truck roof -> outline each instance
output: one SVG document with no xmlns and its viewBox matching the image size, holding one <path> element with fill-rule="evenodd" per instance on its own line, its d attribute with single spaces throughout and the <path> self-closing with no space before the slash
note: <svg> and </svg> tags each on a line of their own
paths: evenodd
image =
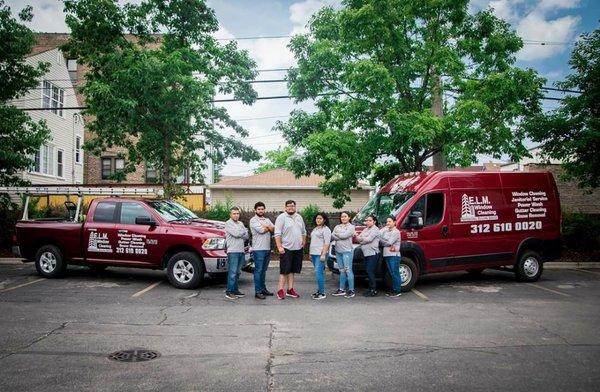
<svg viewBox="0 0 600 392">
<path fill-rule="evenodd" d="M 515 184 L 532 185 L 532 180 L 537 183 L 542 183 L 546 186 L 550 185 L 548 182 L 549 173 L 541 171 L 537 172 L 504 172 L 498 171 L 476 172 L 452 171 L 435 171 L 433 172 L 414 172 L 401 174 L 384 185 L 379 191 L 383 193 L 391 193 L 401 191 L 416 192 L 426 186 L 430 189 L 440 189 L 448 187 L 447 182 L 444 182 L 445 179 L 464 179 L 463 183 L 473 185 L 469 186 L 462 186 L 467 188 L 471 187 L 476 188 L 476 183 L 485 183 L 486 187 L 501 186 L 501 182 L 505 186 L 515 186 Z"/>
</svg>

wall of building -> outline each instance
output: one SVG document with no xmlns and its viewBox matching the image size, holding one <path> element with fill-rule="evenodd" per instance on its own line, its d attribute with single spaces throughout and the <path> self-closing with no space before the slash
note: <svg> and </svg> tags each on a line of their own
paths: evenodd
<svg viewBox="0 0 600 392">
<path fill-rule="evenodd" d="M 53 147 L 53 175 L 45 174 L 28 171 L 22 173 L 22 177 L 34 184 L 70 184 L 83 182 L 83 167 L 85 156 L 82 150 L 83 158 L 81 163 L 74 162 L 75 135 L 81 136 L 82 144 L 85 139 L 83 123 L 79 110 L 63 110 L 62 116 L 53 113 L 49 110 L 27 112 L 33 121 L 45 120 L 47 125 L 51 132 L 50 140 L 46 144 Z M 78 107 L 76 93 L 70 80 L 65 58 L 58 49 L 52 49 L 27 58 L 26 62 L 32 65 L 36 65 L 40 62 L 47 62 L 51 65 L 49 71 L 41 78 L 39 86 L 31 90 L 21 97 L 13 101 L 14 105 L 20 108 L 42 108 L 42 80 L 47 80 L 56 86 L 64 90 L 64 107 Z M 63 150 L 63 177 L 57 176 L 56 165 L 57 149 Z"/>
<path fill-rule="evenodd" d="M 274 189 L 270 190 L 254 189 L 210 189 L 211 201 L 211 205 L 218 202 L 225 203 L 228 196 L 232 199 L 234 204 L 245 210 L 249 210 L 253 209 L 254 203 L 258 201 L 264 202 L 268 211 L 280 211 L 284 209 L 285 200 L 292 199 L 296 201 L 298 208 L 302 208 L 310 204 L 314 204 L 318 206 L 325 212 L 331 212 L 344 210 L 355 211 L 360 210 L 369 199 L 369 190 L 352 191 L 351 195 L 352 201 L 348 202 L 342 209 L 337 209 L 332 206 L 332 198 L 322 195 L 319 190 L 296 190 L 288 189 L 280 190 Z"/>
</svg>

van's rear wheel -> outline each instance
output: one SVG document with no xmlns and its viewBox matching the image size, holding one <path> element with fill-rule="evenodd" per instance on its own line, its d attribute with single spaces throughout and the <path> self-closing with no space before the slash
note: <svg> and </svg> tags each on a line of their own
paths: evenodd
<svg viewBox="0 0 600 392">
<path fill-rule="evenodd" d="M 537 252 L 528 250 L 522 253 L 519 258 L 515 266 L 515 272 L 516 276 L 519 281 L 532 282 L 536 281 L 540 278 L 543 271 L 543 265 L 541 256 Z"/>
<path fill-rule="evenodd" d="M 199 257 L 194 252 L 178 252 L 170 258 L 167 268 L 167 276 L 171 284 L 177 288 L 186 289 L 195 289 L 202 283 L 204 276 L 204 267 L 202 262 Z"/>
<path fill-rule="evenodd" d="M 37 251 L 35 259 L 35 266 L 38 273 L 42 276 L 48 278 L 57 278 L 63 275 L 66 270 L 67 264 L 64 260 L 62 253 L 58 247 L 54 245 L 44 245 Z"/>
<path fill-rule="evenodd" d="M 402 257 L 399 269 L 400 276 L 402 280 L 401 289 L 402 292 L 407 292 L 411 290 L 415 285 L 418 278 L 418 270 L 415 263 L 411 258 L 407 257 Z M 386 285 L 389 289 L 392 289 L 393 284 L 391 275 L 386 264 L 384 267 L 386 272 L 384 278 Z"/>
</svg>

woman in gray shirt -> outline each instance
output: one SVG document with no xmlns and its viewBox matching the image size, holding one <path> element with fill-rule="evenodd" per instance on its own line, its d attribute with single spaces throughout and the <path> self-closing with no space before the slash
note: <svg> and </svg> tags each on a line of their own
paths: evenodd
<svg viewBox="0 0 600 392">
<path fill-rule="evenodd" d="M 369 282 L 369 290 L 363 296 L 370 297 L 378 296 L 375 277 L 375 272 L 380 254 L 379 248 L 380 240 L 380 231 L 379 231 L 377 218 L 373 215 L 369 215 L 365 220 L 366 228 L 357 237 L 357 242 L 361 245 L 361 249 L 363 253 Z"/>
<path fill-rule="evenodd" d="M 335 227 L 332 233 L 332 239 L 335 240 L 335 248 L 337 261 L 339 268 L 340 274 L 339 289 L 331 295 L 336 296 L 344 296 L 347 298 L 351 298 L 355 296 L 354 285 L 354 275 L 352 270 L 353 256 L 353 249 L 352 240 L 355 233 L 355 227 L 350 222 L 350 216 L 348 212 L 342 212 L 340 216 L 341 223 Z M 346 283 L 348 286 L 348 291 L 346 291 Z"/>
<path fill-rule="evenodd" d="M 402 282 L 399 270 L 400 266 L 400 232 L 396 227 L 395 219 L 392 215 L 386 218 L 386 226 L 381 229 L 381 237 L 380 241 L 383 246 L 383 258 L 391 275 L 393 284 L 392 287 L 392 291 L 385 295 L 392 297 L 399 297 L 401 294 L 401 286 Z"/>
<path fill-rule="evenodd" d="M 317 283 L 317 292 L 311 295 L 313 299 L 318 300 L 326 298 L 325 289 L 325 275 L 324 273 L 327 256 L 331 239 L 331 231 L 328 226 L 329 222 L 327 215 L 323 213 L 319 213 L 314 216 L 313 220 L 314 228 L 311 233 L 310 247 L 309 251 L 311 259 L 315 269 L 315 275 Z"/>
</svg>

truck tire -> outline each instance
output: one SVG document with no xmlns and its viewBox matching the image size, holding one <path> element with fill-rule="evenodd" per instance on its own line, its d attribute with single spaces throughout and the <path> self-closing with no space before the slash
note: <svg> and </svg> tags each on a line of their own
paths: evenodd
<svg viewBox="0 0 600 392">
<path fill-rule="evenodd" d="M 167 265 L 167 276 L 171 284 L 175 287 L 183 289 L 194 289 L 200 286 L 203 280 L 205 271 L 203 264 L 197 254 L 187 251 L 177 253 L 170 258 Z"/>
<path fill-rule="evenodd" d="M 418 270 L 415 263 L 410 257 L 401 257 L 400 270 L 400 274 L 402 279 L 401 292 L 408 292 L 412 290 L 416 283 L 418 278 Z M 392 286 L 392 278 L 390 273 L 384 261 L 383 269 L 385 267 L 385 273 L 384 278 L 386 286 L 391 290 Z"/>
<path fill-rule="evenodd" d="M 516 276 L 519 281 L 528 282 L 534 282 L 538 280 L 541 276 L 543 271 L 543 265 L 541 256 L 536 251 L 525 250 L 527 251 L 522 252 L 514 268 Z"/>
<path fill-rule="evenodd" d="M 67 264 L 64 260 L 62 253 L 58 247 L 54 245 L 44 245 L 38 249 L 35 258 L 35 266 L 38 273 L 42 276 L 48 278 L 57 278 L 63 275 L 66 270 Z"/>
</svg>

